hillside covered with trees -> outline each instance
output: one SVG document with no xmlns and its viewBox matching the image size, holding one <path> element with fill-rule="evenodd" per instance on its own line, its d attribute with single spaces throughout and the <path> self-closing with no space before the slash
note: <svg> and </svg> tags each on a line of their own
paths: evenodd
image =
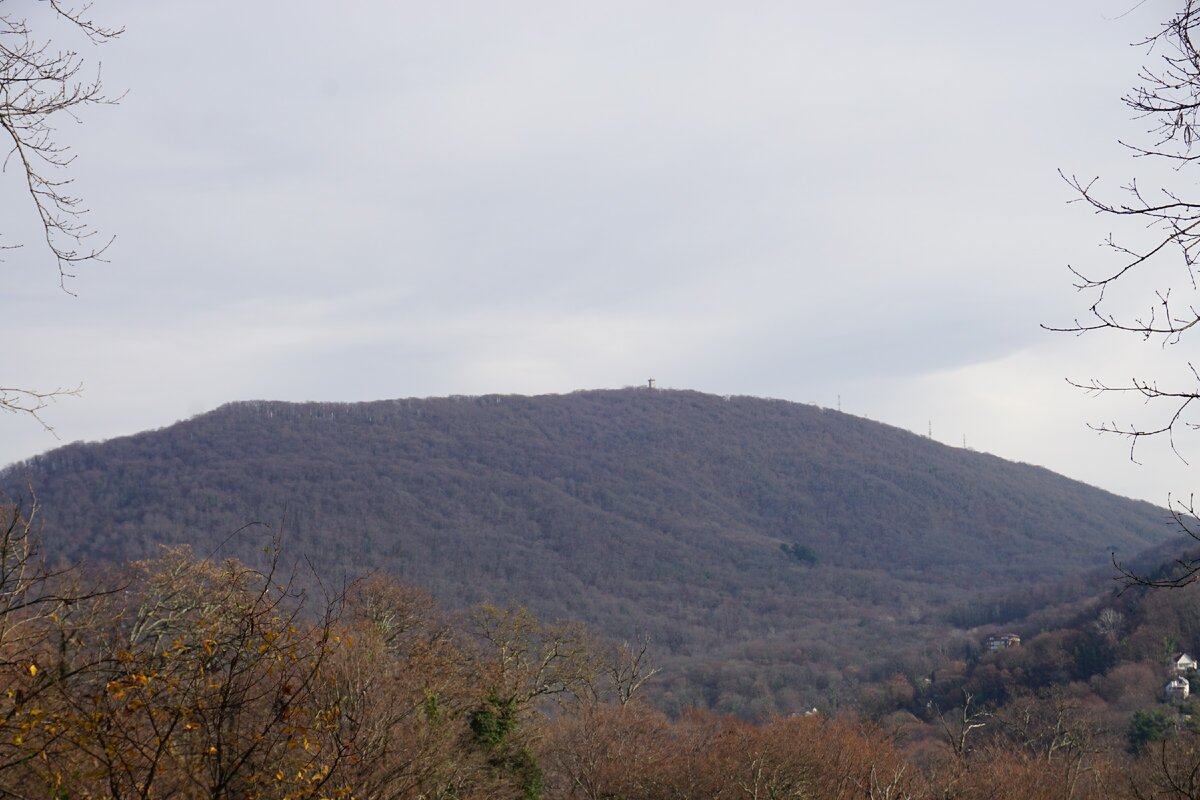
<svg viewBox="0 0 1200 800">
<path fill-rule="evenodd" d="M 1103 697 L 1137 699 L 1142 669 L 1112 658 L 1089 677 L 1069 675 L 1082 650 L 1058 646 L 1075 636 L 1104 638 L 1112 652 L 1129 650 L 1195 616 L 1195 593 L 1177 594 L 1183 616 L 1164 617 L 1167 607 L 1144 595 L 1125 604 L 1132 618 L 1107 605 L 1097 629 L 1039 634 L 1026 646 L 944 667 L 906 691 L 899 675 L 880 687 L 899 708 L 888 711 L 882 697 L 833 713 L 774 716 L 753 723 L 696 709 L 671 718 L 643 702 L 657 671 L 641 646 L 607 645 L 578 624 L 547 624 L 522 607 L 485 604 L 448 615 L 424 592 L 383 575 L 303 592 L 273 543 L 251 563 L 200 558 L 182 545 L 106 571 L 50 568 L 42 559 L 36 525 L 7 507 L 0 509 L 0 634 L 0 788 L 12 797 L 431 798 L 659 799 L 756 797 L 932 800 L 1193 797 L 1200 734 L 1181 708 L 1138 709 L 1123 734 L 1112 729 Z M 1010 698 L 971 694 L 989 670 L 1016 691 Z"/>
<path fill-rule="evenodd" d="M 29 507 L 32 487 L 54 552 L 68 558 L 119 562 L 153 556 L 160 544 L 189 544 L 200 554 L 247 556 L 263 546 L 255 529 L 234 533 L 255 520 L 283 529 L 287 552 L 312 560 L 327 575 L 353 576 L 375 568 L 425 588 L 453 608 L 486 602 L 526 604 L 544 619 L 582 621 L 617 639 L 648 635 L 671 668 L 656 689 L 665 708 L 708 707 L 749 716 L 841 703 L 857 682 L 918 642 L 941 647 L 959 629 L 1024 615 L 1066 578 L 1110 565 L 1111 552 L 1128 556 L 1171 535 L 1166 513 L 1033 467 L 942 445 L 902 430 L 818 407 L 769 400 L 642 389 L 537 397 L 493 396 L 345 404 L 237 403 L 157 431 L 96 444 L 72 444 L 4 470 L 0 483 L 9 497 Z"/>
</svg>

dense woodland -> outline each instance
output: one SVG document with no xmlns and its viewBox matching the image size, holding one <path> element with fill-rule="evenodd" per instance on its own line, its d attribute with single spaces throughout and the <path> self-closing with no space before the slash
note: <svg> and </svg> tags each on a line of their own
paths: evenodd
<svg viewBox="0 0 1200 800">
<path fill-rule="evenodd" d="M 526 605 L 544 619 L 583 621 L 599 634 L 622 640 L 648 635 L 668 669 L 652 688 L 655 702 L 672 715 L 696 706 L 753 718 L 811 708 L 836 709 L 912 649 L 970 648 L 975 626 L 1020 620 L 1041 607 L 1092 594 L 1106 578 L 1078 578 L 1092 568 L 1111 574 L 1110 553 L 1129 557 L 1172 533 L 1163 510 L 1106 493 L 1034 467 L 1012 463 L 830 410 L 788 402 L 631 388 L 540 397 L 493 396 L 346 404 L 236 403 L 158 431 L 97 444 L 70 444 L 0 474 L 0 491 L 29 507 L 31 486 L 42 505 L 46 537 L 59 557 L 118 563 L 154 556 L 160 544 L 189 544 L 201 555 L 252 557 L 264 544 L 257 527 L 234 534 L 254 520 L 282 530 L 287 552 L 310 559 L 326 575 L 354 576 L 376 567 L 460 610 L 482 602 Z"/>
<path fill-rule="evenodd" d="M 924 677 L 898 673 L 836 713 L 776 716 L 753 722 L 697 710 L 670 717 L 643 701 L 658 672 L 645 642 L 607 644 L 576 624 L 545 624 L 524 608 L 486 604 L 448 615 L 427 593 L 382 575 L 303 591 L 276 546 L 268 547 L 257 564 L 200 558 L 181 545 L 101 575 L 49 568 L 41 557 L 36 523 L 9 507 L 0 526 L 0 676 L 0 794 L 22 798 L 647 798 L 1169 798 L 1200 797 L 1200 733 L 1189 708 L 1158 703 L 1168 653 L 1200 644 L 1196 590 L 1109 595 L 1070 628 L 1045 632 L 1008 651 L 942 662 Z"/>
</svg>

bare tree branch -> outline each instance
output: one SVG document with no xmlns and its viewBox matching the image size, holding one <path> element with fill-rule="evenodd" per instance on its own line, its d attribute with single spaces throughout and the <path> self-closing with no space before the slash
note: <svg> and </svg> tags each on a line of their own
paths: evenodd
<svg viewBox="0 0 1200 800">
<path fill-rule="evenodd" d="M 41 227 L 44 243 L 57 265 L 60 289 L 72 295 L 67 283 L 79 263 L 102 259 L 113 238 L 97 238 L 97 232 L 85 220 L 87 209 L 81 197 L 71 191 L 72 178 L 65 172 L 75 159 L 70 147 L 58 138 L 56 126 L 64 117 L 79 122 L 78 112 L 85 106 L 117 103 L 118 99 L 104 94 L 99 61 L 94 66 L 77 50 L 56 46 L 50 39 L 37 36 L 25 13 L 40 6 L 43 14 L 68 24 L 92 45 L 100 45 L 122 35 L 123 29 L 101 26 L 90 17 L 90 4 L 75 6 L 54 0 L 9 11 L 4 0 L 0 0 L 0 133 L 1 171 L 17 171 Z M 56 398 L 77 395 L 81 388 L 44 390 L 0 387 L 0 411 L 29 414 L 48 431 L 54 432 L 39 413 Z M 3 244 L 0 250 L 17 249 L 21 244 Z"/>
<path fill-rule="evenodd" d="M 72 388 L 59 388 L 48 391 L 39 391 L 0 386 L 0 411 L 11 413 L 27 414 L 37 421 L 44 429 L 57 437 L 53 429 L 41 415 L 41 411 L 61 397 L 78 396 L 82 390 L 82 385 Z"/>
<path fill-rule="evenodd" d="M 1086 314 L 1066 324 L 1043 325 L 1048 330 L 1081 334 L 1108 331 L 1158 343 L 1163 348 L 1178 345 L 1200 325 L 1200 287 L 1196 275 L 1200 252 L 1200 198 L 1188 199 L 1170 187 L 1143 188 L 1135 178 L 1122 187 L 1115 198 L 1099 192 L 1096 178 L 1087 179 L 1059 171 L 1079 201 L 1101 216 L 1140 221 L 1143 232 L 1134 236 L 1135 245 L 1109 235 L 1103 246 L 1117 258 L 1115 265 L 1088 267 L 1069 266 L 1077 290 L 1089 297 Z M 1177 175 L 1200 158 L 1200 56 L 1194 40 L 1200 28 L 1200 0 L 1183 0 L 1181 9 L 1155 33 L 1141 42 L 1152 60 L 1139 72 L 1137 85 L 1122 99 L 1138 118 L 1149 120 L 1149 145 L 1122 143 L 1137 158 L 1164 159 Z M 1135 395 L 1160 412 L 1162 422 L 1148 425 L 1108 423 L 1092 425 L 1095 430 L 1129 438 L 1131 460 L 1136 461 L 1136 447 L 1144 438 L 1166 438 L 1173 452 L 1187 464 L 1178 434 L 1200 428 L 1195 401 L 1200 397 L 1200 375 L 1189 361 L 1185 372 L 1168 384 L 1146 374 L 1118 383 L 1097 379 L 1069 383 L 1094 395 Z M 1144 312 L 1129 312 L 1126 302 L 1141 293 Z M 1159 285 L 1139 285 L 1140 281 Z"/>
<path fill-rule="evenodd" d="M 99 63 L 91 70 L 83 56 L 73 49 L 56 49 L 50 40 L 37 38 L 26 18 L 3 12 L 0 16 L 0 130 L 4 133 L 8 151 L 2 169 L 18 168 L 32 204 L 41 222 L 45 244 L 57 262 L 60 284 L 64 291 L 77 263 L 101 257 L 113 239 L 91 244 L 97 232 L 82 219 L 87 211 L 80 197 L 69 192 L 72 180 L 61 173 L 75 159 L 69 147 L 57 139 L 54 120 L 66 115 L 78 122 L 76 114 L 83 106 L 115 103 L 118 99 L 104 94 Z M 72 24 L 94 44 L 102 44 L 120 35 L 124 30 L 99 26 L 88 15 L 91 6 L 72 8 L 55 1 L 48 4 L 56 16 Z"/>
</svg>

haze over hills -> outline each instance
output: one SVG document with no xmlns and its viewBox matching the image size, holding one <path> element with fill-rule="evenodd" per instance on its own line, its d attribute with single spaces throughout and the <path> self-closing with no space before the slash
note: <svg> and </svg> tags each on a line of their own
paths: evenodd
<svg viewBox="0 0 1200 800">
<path fill-rule="evenodd" d="M 247 553 L 263 546 L 253 533 L 225 540 L 249 520 L 283 523 L 288 553 L 308 556 L 330 574 L 386 568 L 456 607 L 483 601 L 524 603 L 546 618 L 580 620 L 613 637 L 649 632 L 672 670 L 660 683 L 662 701 L 673 707 L 697 704 L 743 713 L 800 708 L 835 698 L 848 684 L 916 641 L 944 647 L 951 625 L 987 622 L 1002 610 L 978 607 L 978 600 L 1020 591 L 1033 604 L 1038 588 L 1107 565 L 1112 551 L 1129 556 L 1172 535 L 1166 512 L 1033 467 L 947 446 L 896 428 L 825 409 L 781 401 L 640 388 L 537 397 L 493 396 L 341 404 L 240 401 L 167 428 L 101 443 L 65 446 L 0 472 L 0 490 L 19 500 L 34 486 L 50 541 L 71 557 L 118 560 L 146 555 L 160 543 L 192 543 L 199 552 Z"/>
</svg>

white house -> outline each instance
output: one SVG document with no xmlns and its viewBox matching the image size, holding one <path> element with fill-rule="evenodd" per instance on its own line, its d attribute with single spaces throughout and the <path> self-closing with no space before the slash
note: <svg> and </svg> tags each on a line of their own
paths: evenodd
<svg viewBox="0 0 1200 800">
<path fill-rule="evenodd" d="M 1173 701 L 1181 701 L 1187 698 L 1190 692 L 1190 685 L 1187 679 L 1180 677 L 1176 677 L 1166 684 L 1164 689 L 1167 699 Z"/>
</svg>

